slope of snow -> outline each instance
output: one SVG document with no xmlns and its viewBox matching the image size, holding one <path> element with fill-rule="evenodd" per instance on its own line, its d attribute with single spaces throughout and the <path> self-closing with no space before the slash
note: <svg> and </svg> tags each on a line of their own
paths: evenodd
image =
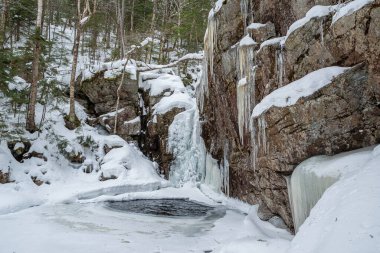
<svg viewBox="0 0 380 253">
<path fill-rule="evenodd" d="M 334 15 L 332 21 L 332 23 L 334 23 L 343 17 L 351 14 L 359 10 L 365 6 L 369 4 L 374 2 L 374 0 L 354 0 L 344 5 L 340 8 L 337 11 Z"/>
<path fill-rule="evenodd" d="M 179 76 L 168 74 L 163 74 L 158 77 L 158 78 L 150 80 L 147 80 L 145 83 L 144 89 L 147 90 L 151 89 L 150 90 L 150 96 L 157 96 L 161 94 L 165 91 L 170 90 L 168 91 L 180 90 L 184 88 L 184 86 Z"/>
<path fill-rule="evenodd" d="M 348 70 L 350 68 L 342 67 L 338 67 L 334 66 L 321 69 L 310 73 L 304 77 L 274 91 L 262 99 L 264 100 L 257 104 L 253 110 L 251 117 L 256 118 L 269 109 L 274 106 L 279 107 L 284 107 L 294 105 L 300 98 L 305 97 L 311 95 L 315 92 L 327 85 L 331 83 L 334 78 Z"/>
<path fill-rule="evenodd" d="M 342 172 L 348 169 L 348 174 L 344 173 L 339 180 L 326 191 L 315 206 L 295 237 L 288 252 L 291 253 L 309 253 L 316 252 L 331 253 L 336 252 L 355 253 L 360 252 L 373 253 L 380 252 L 380 166 L 380 145 L 372 150 L 362 150 L 359 154 L 358 152 L 342 154 L 332 158 L 330 162 L 326 161 L 322 162 L 320 167 L 317 160 L 312 171 L 324 170 L 324 164 L 329 168 L 321 173 L 333 174 Z"/>
</svg>

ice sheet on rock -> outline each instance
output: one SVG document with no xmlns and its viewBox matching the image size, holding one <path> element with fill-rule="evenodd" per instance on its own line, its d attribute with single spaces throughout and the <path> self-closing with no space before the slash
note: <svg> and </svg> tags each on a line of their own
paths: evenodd
<svg viewBox="0 0 380 253">
<path fill-rule="evenodd" d="M 344 153 L 328 158 L 308 160 L 309 171 L 317 173 L 315 174 L 332 176 L 340 174 L 339 180 L 326 190 L 320 199 L 311 211 L 309 216 L 300 228 L 294 239 L 291 243 L 288 253 L 321 252 L 328 253 L 339 252 L 354 253 L 359 252 L 374 253 L 379 252 L 380 246 L 380 221 L 379 217 L 380 209 L 379 201 L 380 191 L 380 171 L 379 167 L 380 161 L 380 146 L 372 150 L 364 149 L 352 152 Z"/>
<path fill-rule="evenodd" d="M 356 0 L 343 4 L 343 6 L 337 10 L 337 11 L 334 15 L 332 21 L 332 23 L 334 23 L 344 16 L 347 16 L 359 10 L 365 6 L 369 4 L 374 2 L 374 0 Z"/>
<path fill-rule="evenodd" d="M 253 110 L 251 117 L 255 118 L 274 106 L 279 107 L 284 107 L 294 105 L 300 98 L 309 96 L 320 89 L 329 84 L 330 84 L 333 79 L 348 70 L 350 68 L 333 66 L 321 69 L 310 73 L 304 77 L 274 91 L 265 97 L 261 102 L 257 104 Z"/>
</svg>

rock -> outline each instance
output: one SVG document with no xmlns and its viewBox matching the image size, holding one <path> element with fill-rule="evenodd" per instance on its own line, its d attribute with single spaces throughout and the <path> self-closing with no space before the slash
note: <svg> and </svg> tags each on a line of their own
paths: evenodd
<svg viewBox="0 0 380 253">
<path fill-rule="evenodd" d="M 252 28 L 248 27 L 248 31 L 251 35 L 251 36 L 256 42 L 260 43 L 276 36 L 275 27 L 273 23 L 271 22 L 267 22 L 266 24 L 255 26 Z"/>
<path fill-rule="evenodd" d="M 31 178 L 34 183 L 38 186 L 40 186 L 45 182 L 39 179 L 35 176 L 32 176 Z"/>
<path fill-rule="evenodd" d="M 149 121 L 147 125 L 146 135 L 145 142 L 143 148 L 149 158 L 158 163 L 160 169 L 162 174 L 167 178 L 169 177 L 169 172 L 171 163 L 173 159 L 172 154 L 168 150 L 168 142 L 167 144 L 169 127 L 173 121 L 175 116 L 185 110 L 182 108 L 173 108 L 173 109 L 164 114 L 154 115 L 152 120 Z"/>
<path fill-rule="evenodd" d="M 23 155 L 23 159 L 29 159 L 33 157 L 41 159 L 45 161 L 45 163 L 48 159 L 43 155 L 45 154 L 41 153 L 35 151 L 31 151 L 33 152 L 29 152 Z"/>
<path fill-rule="evenodd" d="M 251 96 L 251 109 L 271 92 L 316 70 L 333 65 L 354 67 L 327 86 L 310 96 L 299 100 L 295 105 L 283 108 L 274 107 L 262 115 L 261 123 L 264 127 L 259 130 L 257 118 L 254 122 L 256 129 L 256 137 L 260 135 L 260 145 L 253 149 L 249 132 L 245 133 L 243 142 L 239 137 L 239 131 L 237 115 L 236 87 L 238 80 L 237 55 L 233 47 L 242 37 L 243 24 L 238 22 L 241 18 L 234 14 L 241 1 L 228 1 L 215 16 L 218 22 L 217 45 L 214 49 L 214 69 L 210 71 L 208 87 L 209 95 L 205 102 L 203 113 L 202 136 L 205 141 L 207 151 L 217 160 L 222 161 L 226 142 L 229 146 L 230 182 L 230 195 L 250 203 L 262 205 L 260 215 L 264 220 L 279 215 L 290 229 L 293 226 L 287 191 L 287 179 L 299 163 L 312 156 L 319 155 L 331 155 L 380 143 L 380 65 L 380 31 L 378 25 L 380 21 L 380 0 L 375 0 L 373 3 L 340 19 L 332 25 L 332 15 L 319 18 L 314 18 L 288 36 L 284 48 L 276 38 L 256 52 L 256 68 L 254 92 Z M 312 5 L 319 4 L 334 4 L 339 1 L 297 0 L 288 1 L 269 0 L 251 2 L 255 14 L 253 22 L 260 23 L 273 22 L 277 36 L 286 34 L 288 28 L 297 18 L 301 18 Z M 278 8 L 292 10 L 290 13 L 278 12 Z M 231 40 L 229 45 L 224 37 Z M 281 66 L 280 55 L 284 61 Z"/>
<path fill-rule="evenodd" d="M 31 143 L 28 141 L 18 140 L 14 140 L 16 141 L 8 141 L 7 144 L 13 156 L 17 161 L 21 162 L 23 159 L 23 155 L 28 152 L 31 146 Z"/>
<path fill-rule="evenodd" d="M 5 172 L 1 170 L 0 171 L 0 184 L 5 184 L 10 182 L 10 174 L 9 170 L 6 172 Z"/>
</svg>

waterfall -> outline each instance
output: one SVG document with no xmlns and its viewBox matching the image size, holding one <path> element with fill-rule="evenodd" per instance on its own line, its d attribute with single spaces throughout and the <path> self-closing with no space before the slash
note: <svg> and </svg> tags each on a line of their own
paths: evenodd
<svg viewBox="0 0 380 253">
<path fill-rule="evenodd" d="M 229 150 L 228 143 L 226 140 L 223 152 L 224 153 L 222 162 L 219 163 L 218 160 L 214 159 L 211 154 L 207 153 L 206 158 L 205 167 L 205 171 L 203 183 L 207 185 L 212 189 L 217 192 L 223 191 L 228 197 L 229 193 L 229 169 L 228 154 Z"/>
</svg>

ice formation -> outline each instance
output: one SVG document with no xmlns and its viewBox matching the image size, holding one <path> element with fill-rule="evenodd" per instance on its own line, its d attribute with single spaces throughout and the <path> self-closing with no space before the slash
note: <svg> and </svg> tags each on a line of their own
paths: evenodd
<svg viewBox="0 0 380 253">
<path fill-rule="evenodd" d="M 206 154 L 204 142 L 201 136 L 201 131 L 199 119 L 199 113 L 198 109 L 196 106 L 175 116 L 174 120 L 169 128 L 168 147 L 169 151 L 173 154 L 174 158 L 170 171 L 169 179 L 174 186 L 181 186 L 188 182 L 196 183 L 200 181 L 204 175 L 205 161 L 205 154 Z"/>
<path fill-rule="evenodd" d="M 255 55 L 253 46 L 257 43 L 244 43 L 238 47 L 238 60 L 239 77 L 240 79 L 237 85 L 237 98 L 238 120 L 239 131 L 240 139 L 243 144 L 244 140 L 244 133 L 248 131 L 249 127 L 249 117 L 251 110 L 251 103 L 255 104 L 254 97 L 255 99 L 255 78 L 256 66 L 254 66 L 254 59 Z M 253 42 L 254 42 L 248 35 L 241 40 L 249 40 L 245 38 L 249 37 Z"/>
</svg>

